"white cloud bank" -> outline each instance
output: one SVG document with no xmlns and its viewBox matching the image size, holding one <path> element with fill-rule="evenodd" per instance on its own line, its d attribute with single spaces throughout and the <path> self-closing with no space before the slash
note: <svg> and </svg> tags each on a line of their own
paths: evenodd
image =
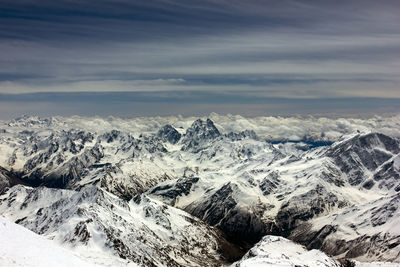
<svg viewBox="0 0 400 267">
<path fill-rule="evenodd" d="M 363 132 L 379 132 L 396 137 L 400 137 L 400 114 L 388 117 L 378 116 L 367 118 L 337 118 L 315 117 L 255 117 L 251 118 L 238 115 L 220 115 L 212 112 L 209 116 L 201 118 L 204 119 L 209 118 L 213 120 L 217 127 L 222 133 L 235 132 L 239 132 L 245 130 L 254 130 L 260 137 L 268 139 L 281 139 L 300 140 L 305 137 L 310 137 L 316 140 L 333 141 L 338 140 L 341 136 L 354 133 L 358 131 Z M 158 131 L 159 128 L 166 124 L 170 124 L 183 131 L 193 123 L 199 117 L 185 117 L 179 116 L 157 117 L 137 117 L 129 119 L 124 119 L 116 117 L 82 117 L 78 116 L 66 117 L 58 117 L 60 116 L 46 119 L 40 119 L 37 117 L 25 117 L 11 121 L 2 121 L 0 128 L 13 128 L 18 129 L 26 127 L 30 128 L 43 127 L 59 128 L 65 130 L 72 128 L 98 132 L 103 132 L 115 129 L 131 133 L 135 136 L 142 134 L 152 134 Z"/>
</svg>

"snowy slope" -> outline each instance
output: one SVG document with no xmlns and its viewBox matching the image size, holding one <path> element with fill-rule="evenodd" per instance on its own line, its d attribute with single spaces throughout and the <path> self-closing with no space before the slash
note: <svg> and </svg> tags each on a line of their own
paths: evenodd
<svg viewBox="0 0 400 267">
<path fill-rule="evenodd" d="M 400 207 L 400 194 L 398 193 L 392 196 L 383 197 L 377 200 L 358 205 L 354 205 L 328 215 L 316 218 L 300 226 L 291 234 L 290 238 L 299 242 L 307 243 L 309 248 L 319 248 L 338 257 L 354 258 L 360 261 L 370 261 L 371 259 L 382 261 L 399 261 L 400 249 L 400 219 L 399 215 Z"/>
<path fill-rule="evenodd" d="M 75 253 L 59 246 L 53 242 L 30 231 L 25 228 L 14 223 L 0 216 L 0 266 L 16 267 L 19 266 L 23 267 L 52 266 L 56 267 L 85 266 L 98 266 Z"/>
<path fill-rule="evenodd" d="M 343 261 L 345 260 L 338 261 L 318 250 L 313 249 L 309 250 L 303 246 L 299 245 L 288 239 L 277 236 L 271 236 L 267 235 L 246 253 L 241 260 L 232 264 L 232 267 L 255 267 L 278 266 L 285 266 L 290 267 L 294 266 L 303 267 L 311 266 L 330 267 L 348 266 L 363 267 L 398 267 L 400 264 L 392 262 L 361 262 L 353 260 Z"/>
<path fill-rule="evenodd" d="M 277 236 L 272 236 L 266 235 L 263 239 L 247 252 L 245 256 L 238 262 L 233 265 L 237 267 L 280 266 L 293 266 L 304 267 L 308 266 L 323 267 L 339 267 L 340 263 L 331 258 L 321 251 L 313 250 L 308 251 L 307 249 L 300 245 L 296 244 L 285 238 Z"/>
<path fill-rule="evenodd" d="M 223 249 L 229 247 L 229 243 L 219 236 L 218 232 L 197 219 L 184 212 L 149 199 L 144 196 L 129 202 L 118 198 L 109 193 L 95 187 L 85 189 L 79 192 L 41 187 L 37 188 L 31 188 L 18 185 L 8 190 L 4 195 L 0 196 L 0 214 L 35 232 L 55 241 L 62 246 L 72 249 L 89 258 L 95 263 L 109 265 L 122 264 L 124 258 L 130 262 L 142 263 L 147 266 L 212 266 L 220 264 L 224 261 L 222 257 Z"/>
</svg>

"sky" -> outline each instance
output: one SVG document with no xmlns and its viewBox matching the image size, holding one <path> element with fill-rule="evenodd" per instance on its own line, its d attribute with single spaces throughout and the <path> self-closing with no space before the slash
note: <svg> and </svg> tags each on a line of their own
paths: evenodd
<svg viewBox="0 0 400 267">
<path fill-rule="evenodd" d="M 400 113 L 400 2 L 396 0 L 339 0 L 335 1 L 265 0 L 208 0 L 204 1 L 174 0 L 142 1 L 132 0 L 94 1 L 78 0 L 1 0 L 0 5 L 0 119 L 7 119 L 26 114 L 46 116 L 59 115 L 141 116 L 170 115 L 204 115 L 212 112 L 252 116 L 271 115 L 293 115 L 356 116 Z"/>
</svg>

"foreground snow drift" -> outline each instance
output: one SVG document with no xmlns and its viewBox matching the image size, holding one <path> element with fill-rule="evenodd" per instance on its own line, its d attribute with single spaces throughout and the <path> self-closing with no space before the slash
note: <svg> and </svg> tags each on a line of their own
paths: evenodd
<svg viewBox="0 0 400 267">
<path fill-rule="evenodd" d="M 0 216 L 0 266 L 14 267 L 18 266 L 25 267 L 49 266 L 58 267 L 84 266 L 93 267 L 98 266 L 86 260 L 74 253 L 70 251 L 60 247 L 52 241 L 49 240 L 30 231 L 25 228 L 14 223 Z"/>
</svg>

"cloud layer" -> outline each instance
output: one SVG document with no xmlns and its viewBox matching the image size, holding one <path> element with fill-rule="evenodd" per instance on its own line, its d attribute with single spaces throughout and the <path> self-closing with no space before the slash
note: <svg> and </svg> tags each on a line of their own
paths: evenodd
<svg viewBox="0 0 400 267">
<path fill-rule="evenodd" d="M 11 119 L 25 114 L 43 116 L 54 116 L 58 115 L 69 116 L 73 115 L 94 116 L 117 116 L 127 118 L 141 116 L 164 116 L 171 115 L 194 116 L 204 116 L 212 112 L 216 112 L 220 114 L 238 114 L 246 116 L 291 116 L 298 115 L 302 116 L 311 114 L 318 117 L 322 116 L 335 117 L 366 117 L 378 114 L 383 115 L 398 114 L 400 110 L 400 99 L 396 98 L 309 98 L 300 97 L 290 98 L 275 97 L 270 93 L 255 91 L 223 91 L 176 91 L 166 90 L 168 91 L 128 92 L 66 92 L 60 93 L 54 92 L 44 93 L 10 94 L 0 94 L 0 119 Z"/>
<path fill-rule="evenodd" d="M 210 0 L 197 2 L 182 0 L 132 1 L 124 0 L 113 1 L 33 0 L 15 1 L 5 0 L 0 2 L 0 93 L 5 94 L 45 92 L 152 92 L 155 97 L 162 97 L 163 92 L 190 92 L 208 94 L 210 101 L 215 92 L 235 95 L 280 98 L 400 98 L 400 29 L 400 3 L 394 0 L 376 1 L 369 0 L 331 1 L 302 1 L 298 0 L 270 1 L 251 0 L 247 1 Z"/>
<path fill-rule="evenodd" d="M 222 133 L 239 132 L 246 130 L 254 130 L 259 137 L 271 140 L 301 140 L 307 137 L 315 140 L 334 141 L 338 140 L 343 136 L 357 133 L 357 131 L 364 133 L 375 132 L 380 132 L 395 137 L 400 137 L 400 115 L 392 116 L 377 116 L 362 118 L 339 118 L 315 117 L 311 116 L 303 117 L 283 117 L 271 116 L 247 117 L 239 115 L 223 115 L 212 113 L 201 118 L 211 118 Z M 10 125 L 8 121 L 0 121 L 0 129 L 2 124 L 7 124 L 6 128 L 12 125 L 16 127 L 16 130 L 22 130 L 18 127 L 29 125 L 29 127 L 47 127 L 50 121 L 53 129 L 58 127 L 64 130 L 72 128 L 77 129 L 81 129 L 101 133 L 115 129 L 131 133 L 135 136 L 142 134 L 153 134 L 166 124 L 171 124 L 179 130 L 183 132 L 199 117 L 170 116 L 140 117 L 125 119 L 111 116 L 109 117 L 87 117 L 73 116 L 71 117 L 54 117 L 44 120 L 34 117 L 25 117 L 12 121 Z M 45 124 L 37 123 L 41 121 Z"/>
</svg>

